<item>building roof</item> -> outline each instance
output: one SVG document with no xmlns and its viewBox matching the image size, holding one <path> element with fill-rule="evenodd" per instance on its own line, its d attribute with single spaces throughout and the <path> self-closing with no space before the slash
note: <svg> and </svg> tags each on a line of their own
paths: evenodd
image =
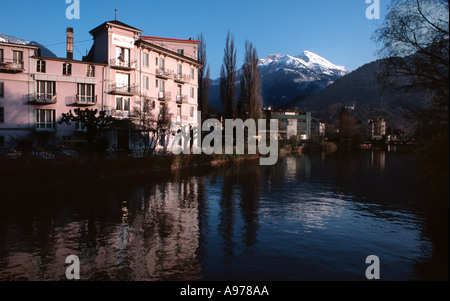
<svg viewBox="0 0 450 301">
<path fill-rule="evenodd" d="M 181 42 L 196 43 L 196 44 L 200 43 L 200 41 L 189 39 L 188 40 L 184 39 L 164 38 L 162 37 L 141 36 L 140 38 L 144 40 L 157 40 L 164 41 Z"/>
<path fill-rule="evenodd" d="M 92 34 L 94 32 L 102 29 L 108 25 L 113 25 L 134 31 L 141 33 L 144 32 L 134 27 L 128 25 L 124 23 L 117 20 L 112 20 L 114 21 L 107 21 L 88 32 Z"/>
</svg>

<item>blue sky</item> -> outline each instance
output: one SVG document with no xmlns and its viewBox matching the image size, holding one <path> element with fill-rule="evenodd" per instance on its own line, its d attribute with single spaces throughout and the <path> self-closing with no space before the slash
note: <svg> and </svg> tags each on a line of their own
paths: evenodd
<svg viewBox="0 0 450 301">
<path fill-rule="evenodd" d="M 92 45 L 90 30 L 108 20 L 114 20 L 114 9 L 118 8 L 118 20 L 143 30 L 145 35 L 187 39 L 203 33 L 207 44 L 207 52 L 213 78 L 218 78 L 222 62 L 225 39 L 228 29 L 234 34 L 237 51 L 238 66 L 242 65 L 245 41 L 250 40 L 257 49 L 260 58 L 273 53 L 296 55 L 307 49 L 336 64 L 345 66 L 350 71 L 376 59 L 377 44 L 371 40 L 373 33 L 385 15 L 385 7 L 389 0 L 381 0 L 381 20 L 368 20 L 365 13 L 368 6 L 364 0 L 279 0 L 275 1 L 263 0 L 144 0 L 80 0 L 80 20 L 67 20 L 66 9 L 69 5 L 63 0 L 2 0 L 2 15 L 0 19 L 0 32 L 9 35 L 28 40 L 34 40 L 46 46 L 58 56 L 65 56 L 65 35 L 66 27 L 73 27 L 75 32 L 75 58 L 80 59 Z"/>
</svg>

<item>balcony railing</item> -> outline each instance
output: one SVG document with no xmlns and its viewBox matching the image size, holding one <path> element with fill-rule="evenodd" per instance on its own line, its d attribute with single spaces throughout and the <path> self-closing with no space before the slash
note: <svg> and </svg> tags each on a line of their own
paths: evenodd
<svg viewBox="0 0 450 301">
<path fill-rule="evenodd" d="M 156 72 L 156 76 L 158 77 L 167 79 L 172 77 L 174 72 L 171 70 L 163 68 L 157 68 L 155 72 Z"/>
<path fill-rule="evenodd" d="M 110 60 L 110 65 L 113 67 L 124 69 L 136 69 L 137 60 L 132 61 L 128 60 L 123 60 L 118 58 L 114 58 Z"/>
<path fill-rule="evenodd" d="M 112 117 L 120 119 L 131 118 L 131 116 L 130 111 L 126 111 L 113 109 L 111 111 L 111 115 Z"/>
<path fill-rule="evenodd" d="M 158 100 L 170 100 L 171 98 L 171 92 L 161 91 L 158 94 Z"/>
<path fill-rule="evenodd" d="M 188 96 L 186 95 L 177 95 L 176 100 L 177 103 L 187 103 L 188 99 Z"/>
<path fill-rule="evenodd" d="M 23 72 L 24 70 L 24 64 L 23 60 L 18 61 L 16 60 L 8 60 L 2 59 L 0 62 L 0 72 L 10 72 L 14 73 Z"/>
<path fill-rule="evenodd" d="M 136 85 L 124 85 L 116 83 L 114 84 L 109 85 L 109 92 L 113 94 L 130 95 L 136 95 L 138 92 L 138 86 Z"/>
<path fill-rule="evenodd" d="M 190 81 L 191 79 L 189 75 L 185 74 L 175 74 L 174 76 L 174 80 L 181 83 L 185 83 Z"/>
<path fill-rule="evenodd" d="M 76 95 L 76 104 L 80 106 L 88 106 L 95 105 L 97 102 L 97 95 L 93 96 L 80 95 Z"/>
<path fill-rule="evenodd" d="M 42 105 L 53 104 L 57 102 L 57 96 L 56 94 L 46 93 L 36 93 L 31 95 L 30 94 L 29 102 L 33 104 L 40 105 Z"/>
<path fill-rule="evenodd" d="M 37 122 L 35 123 L 35 127 L 36 131 L 55 131 L 56 129 L 56 122 L 48 121 L 50 122 Z"/>
</svg>

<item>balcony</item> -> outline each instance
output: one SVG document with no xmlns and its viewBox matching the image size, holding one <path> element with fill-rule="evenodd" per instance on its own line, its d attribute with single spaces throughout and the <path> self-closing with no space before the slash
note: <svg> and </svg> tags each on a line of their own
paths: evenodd
<svg viewBox="0 0 450 301">
<path fill-rule="evenodd" d="M 138 91 L 138 86 L 136 85 L 124 85 L 116 83 L 110 85 L 108 90 L 110 94 L 124 95 L 129 96 L 137 95 Z"/>
<path fill-rule="evenodd" d="M 111 112 L 111 116 L 118 119 L 125 119 L 130 118 L 132 117 L 130 113 L 130 111 L 128 111 L 112 109 Z"/>
<path fill-rule="evenodd" d="M 160 91 L 158 94 L 158 100 L 170 100 L 171 98 L 171 92 Z"/>
<path fill-rule="evenodd" d="M 177 95 L 176 98 L 176 102 L 181 104 L 182 103 L 187 103 L 188 101 L 188 96 L 186 95 Z"/>
<path fill-rule="evenodd" d="M 35 130 L 41 132 L 52 132 L 56 131 L 56 122 L 50 121 L 46 122 L 35 122 Z"/>
<path fill-rule="evenodd" d="M 19 61 L 15 60 L 4 60 L 4 59 L 0 61 L 0 72 L 15 73 L 19 73 L 24 71 L 24 64 L 23 60 Z"/>
<path fill-rule="evenodd" d="M 56 94 L 46 93 L 36 93 L 31 95 L 30 94 L 29 103 L 30 103 L 34 105 L 44 105 L 55 104 L 57 101 L 57 96 Z"/>
<path fill-rule="evenodd" d="M 132 61 L 128 61 L 117 58 L 115 58 L 110 60 L 110 64 L 113 68 L 125 70 L 132 70 L 136 69 L 137 60 Z"/>
<path fill-rule="evenodd" d="M 76 95 L 76 101 L 75 101 L 77 106 L 91 106 L 96 104 L 97 102 L 97 95 L 93 96 L 80 95 Z"/>
<path fill-rule="evenodd" d="M 162 69 L 158 68 L 157 68 L 155 72 L 156 72 L 156 77 L 162 78 L 164 79 L 168 79 L 173 77 L 173 70 L 171 70 L 163 68 Z"/>
<path fill-rule="evenodd" d="M 174 77 L 174 81 L 178 82 L 179 83 L 186 83 L 190 81 L 191 79 L 189 75 L 185 74 L 175 74 Z"/>
</svg>

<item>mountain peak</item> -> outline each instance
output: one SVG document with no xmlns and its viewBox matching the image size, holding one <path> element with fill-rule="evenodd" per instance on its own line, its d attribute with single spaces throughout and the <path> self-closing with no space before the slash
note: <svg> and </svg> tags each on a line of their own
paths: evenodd
<svg viewBox="0 0 450 301">
<path fill-rule="evenodd" d="M 296 57 L 301 59 L 310 64 L 316 66 L 320 66 L 325 67 L 329 69 L 335 70 L 339 70 L 347 73 L 348 72 L 344 66 L 335 65 L 324 58 L 310 51 L 307 51 L 307 50 L 302 53 Z"/>
<path fill-rule="evenodd" d="M 39 47 L 41 51 L 41 55 L 45 57 L 56 57 L 56 55 L 51 51 L 42 45 L 38 43 L 39 42 L 25 40 L 10 36 L 6 35 L 7 34 L 0 33 L 0 42 L 10 43 L 14 44 L 27 45 L 35 46 Z"/>
<path fill-rule="evenodd" d="M 321 74 L 323 73 L 327 74 L 336 73 L 343 75 L 347 74 L 348 72 L 345 67 L 333 64 L 324 58 L 310 51 L 303 51 L 300 55 L 294 56 L 283 54 L 270 54 L 265 58 L 259 60 L 259 67 L 275 67 L 278 71 L 280 68 L 293 70 L 302 69 L 302 70 L 307 69 L 315 73 Z"/>
</svg>

